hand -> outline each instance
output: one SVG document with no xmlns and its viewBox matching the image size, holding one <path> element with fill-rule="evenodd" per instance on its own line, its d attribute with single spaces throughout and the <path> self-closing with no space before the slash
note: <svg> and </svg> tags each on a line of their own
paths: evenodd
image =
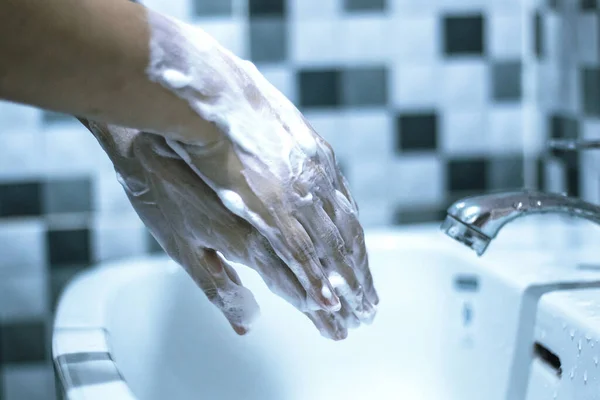
<svg viewBox="0 0 600 400">
<path fill-rule="evenodd" d="M 151 134 L 142 134 L 135 130 L 86 121 L 81 121 L 93 132 L 113 162 L 121 183 L 138 214 L 168 254 L 186 270 L 208 297 L 223 313 L 237 333 L 245 334 L 258 314 L 258 307 L 252 295 L 242 284 L 229 261 L 246 264 L 258 272 L 273 292 L 285 299 L 308 316 L 324 336 L 337 340 L 345 338 L 349 327 L 356 326 L 360 323 L 345 303 L 338 312 L 329 312 L 317 309 L 307 296 L 306 292 L 291 271 L 276 254 L 264 236 L 244 220 L 228 211 L 216 195 L 169 147 L 162 137 Z"/>
</svg>

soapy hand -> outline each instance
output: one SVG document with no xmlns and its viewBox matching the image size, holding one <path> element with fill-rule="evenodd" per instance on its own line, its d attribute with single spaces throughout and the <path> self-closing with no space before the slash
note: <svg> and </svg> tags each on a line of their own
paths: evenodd
<svg viewBox="0 0 600 400">
<path fill-rule="evenodd" d="M 82 120 L 99 141 L 113 162 L 119 178 L 132 204 L 143 221 L 161 245 L 174 260 L 183 266 L 207 296 L 223 313 L 238 334 L 247 332 L 252 322 L 258 315 L 258 307 L 252 295 L 242 284 L 230 262 L 242 263 L 256 270 L 274 293 L 285 299 L 308 316 L 324 336 L 338 340 L 346 337 L 347 329 L 368 321 L 372 317 L 354 313 L 348 293 L 340 293 L 342 305 L 339 311 L 326 311 L 315 306 L 290 268 L 279 258 L 266 238 L 245 220 L 230 212 L 212 189 L 175 153 L 161 136 L 139 132 L 135 130 Z"/>
<path fill-rule="evenodd" d="M 243 287 L 227 260 L 242 263 L 256 269 L 273 291 L 307 314 L 324 335 L 336 339 L 345 338 L 348 328 L 372 321 L 378 300 L 369 269 L 363 231 L 357 217 L 358 211 L 336 162 L 332 149 L 312 128 L 297 109 L 257 71 L 254 65 L 231 54 L 201 30 L 149 12 L 149 23 L 152 31 L 150 64 L 147 70 L 148 77 L 187 102 L 204 123 L 202 129 L 179 127 L 171 132 L 152 134 L 90 123 L 90 127 L 111 157 L 134 207 L 166 251 L 187 270 L 214 303 L 219 306 L 237 332 L 245 332 L 259 310 L 249 291 Z"/>
</svg>

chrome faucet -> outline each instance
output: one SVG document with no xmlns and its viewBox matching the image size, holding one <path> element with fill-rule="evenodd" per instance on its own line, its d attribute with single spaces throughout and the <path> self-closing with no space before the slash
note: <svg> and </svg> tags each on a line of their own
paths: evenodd
<svg viewBox="0 0 600 400">
<path fill-rule="evenodd" d="M 578 199 L 559 194 L 522 190 L 524 191 L 498 193 L 464 198 L 456 202 L 448 208 L 446 218 L 441 228 L 447 235 L 468 246 L 480 256 L 485 252 L 491 240 L 495 238 L 504 225 L 517 218 L 531 214 L 550 213 L 566 214 L 589 220 L 600 224 L 600 207 Z"/>
</svg>

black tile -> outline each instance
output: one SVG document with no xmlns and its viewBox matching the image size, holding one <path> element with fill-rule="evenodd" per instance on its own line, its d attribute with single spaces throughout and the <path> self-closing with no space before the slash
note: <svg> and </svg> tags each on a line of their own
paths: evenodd
<svg viewBox="0 0 600 400">
<path fill-rule="evenodd" d="M 465 55 L 483 55 L 485 52 L 485 20 L 481 14 L 470 14 L 468 15 L 449 15 L 444 17 L 443 22 L 443 35 L 444 51 L 447 56 Z"/>
<path fill-rule="evenodd" d="M 464 192 L 468 191 L 478 192 L 485 191 L 487 188 L 488 164 L 485 159 L 462 159 L 458 160 L 451 160 L 448 162 L 447 173 L 447 180 L 448 190 L 451 192 Z"/>
<path fill-rule="evenodd" d="M 341 105 L 340 96 L 340 92 L 341 74 L 339 70 L 327 69 L 322 70 L 303 70 L 298 73 L 297 78 L 297 82 L 299 94 L 299 102 L 301 107 L 335 107 Z"/>
<path fill-rule="evenodd" d="M 508 190 L 521 189 L 524 184 L 524 164 L 525 160 L 521 154 L 516 155 L 496 156 L 487 161 L 488 165 L 487 170 L 489 174 L 487 178 L 487 190 Z"/>
<path fill-rule="evenodd" d="M 193 11 L 196 16 L 225 16 L 232 15 L 233 11 L 233 0 L 193 0 Z"/>
<path fill-rule="evenodd" d="M 41 185 L 37 182 L 28 182 L 24 183 L 0 183 L 0 217 L 27 216 L 32 216 L 41 215 L 42 211 L 41 190 Z"/>
<path fill-rule="evenodd" d="M 546 157 L 541 156 L 537 160 L 537 184 L 536 188 L 543 191 L 547 190 L 546 173 L 546 165 L 547 161 Z"/>
<path fill-rule="evenodd" d="M 521 100 L 521 95 L 522 89 L 521 85 L 522 67 L 520 61 L 504 61 L 493 63 L 491 76 L 492 82 L 492 96 L 493 100 L 501 102 L 517 102 Z"/>
<path fill-rule="evenodd" d="M 553 114 L 548 117 L 550 118 L 549 125 L 550 130 L 549 133 L 549 139 L 579 139 L 579 123 L 576 119 L 572 117 L 559 114 Z"/>
<path fill-rule="evenodd" d="M 251 60 L 256 63 L 265 62 L 277 62 L 284 61 L 287 57 L 287 24 L 283 18 L 254 18 L 250 20 L 250 52 Z"/>
<path fill-rule="evenodd" d="M 341 71 L 340 99 L 343 105 L 348 106 L 385 106 L 387 103 L 387 92 L 388 84 L 387 69 L 384 67 L 362 67 L 358 68 L 349 68 Z"/>
<path fill-rule="evenodd" d="M 594 11 L 598 9 L 598 1 L 596 0 L 580 0 L 580 9 L 583 11 Z"/>
<path fill-rule="evenodd" d="M 284 16 L 286 13 L 285 0 L 249 0 L 249 11 L 250 17 L 261 16 Z"/>
<path fill-rule="evenodd" d="M 542 15 L 539 11 L 535 13 L 534 17 L 533 30 L 534 28 L 533 41 L 534 49 L 536 56 L 540 59 L 544 57 L 545 51 L 545 46 L 544 27 L 545 21 Z"/>
<path fill-rule="evenodd" d="M 435 222 L 439 222 L 443 221 L 446 216 L 446 209 L 413 209 L 415 210 L 400 209 L 395 213 L 394 218 L 394 224 L 396 225 L 417 224 Z"/>
<path fill-rule="evenodd" d="M 50 283 L 50 291 L 49 289 L 50 296 L 51 308 L 54 312 L 55 310 L 63 290 L 66 286 L 76 274 L 84 270 L 86 268 L 78 267 L 64 267 L 59 269 L 54 269 L 51 271 L 49 283 Z"/>
<path fill-rule="evenodd" d="M 73 178 L 71 179 L 58 179 L 45 182 L 43 186 L 44 200 L 44 213 L 88 212 L 92 210 L 92 186 L 90 178 Z"/>
<path fill-rule="evenodd" d="M 38 362 L 43 362 L 48 360 L 47 336 L 45 321 L 32 321 L 30 322 L 22 322 L 4 323 L 0 326 L 2 342 L 0 344 L 1 351 L 0 352 L 0 364 L 8 364 Z"/>
<path fill-rule="evenodd" d="M 578 167 L 571 167 L 566 169 L 565 173 L 566 183 L 566 188 L 568 196 L 577 197 L 581 196 L 580 189 L 580 171 Z"/>
<path fill-rule="evenodd" d="M 600 117 L 600 68 L 586 68 L 582 70 L 582 80 L 581 78 L 582 85 L 581 92 L 583 97 L 582 102 L 585 114 L 589 116 Z"/>
<path fill-rule="evenodd" d="M 547 5 L 549 9 L 556 11 L 560 9 L 561 5 L 561 0 L 547 0 Z M 572 0 L 568 0 L 566 1 L 570 1 Z"/>
<path fill-rule="evenodd" d="M 89 229 L 75 229 L 73 230 L 51 230 L 47 232 L 47 249 L 49 257 L 49 262 L 52 267 L 71 267 L 75 265 L 87 265 L 91 264 L 90 237 Z"/>
<path fill-rule="evenodd" d="M 343 5 L 345 11 L 384 11 L 386 8 L 386 0 L 344 0 Z"/>
<path fill-rule="evenodd" d="M 397 150 L 402 152 L 411 151 L 436 150 L 438 145 L 438 119 L 435 112 L 424 112 L 420 113 L 403 113 L 398 116 L 396 122 L 397 146 Z"/>
</svg>

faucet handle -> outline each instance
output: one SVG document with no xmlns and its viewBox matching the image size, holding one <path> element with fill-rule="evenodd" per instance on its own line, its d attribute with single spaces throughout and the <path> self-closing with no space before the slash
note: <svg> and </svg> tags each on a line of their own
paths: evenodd
<svg viewBox="0 0 600 400">
<path fill-rule="evenodd" d="M 564 151 L 574 151 L 596 149 L 600 149 L 600 140 L 586 140 L 564 139 L 556 139 L 549 141 L 548 145 L 552 149 Z"/>
</svg>

